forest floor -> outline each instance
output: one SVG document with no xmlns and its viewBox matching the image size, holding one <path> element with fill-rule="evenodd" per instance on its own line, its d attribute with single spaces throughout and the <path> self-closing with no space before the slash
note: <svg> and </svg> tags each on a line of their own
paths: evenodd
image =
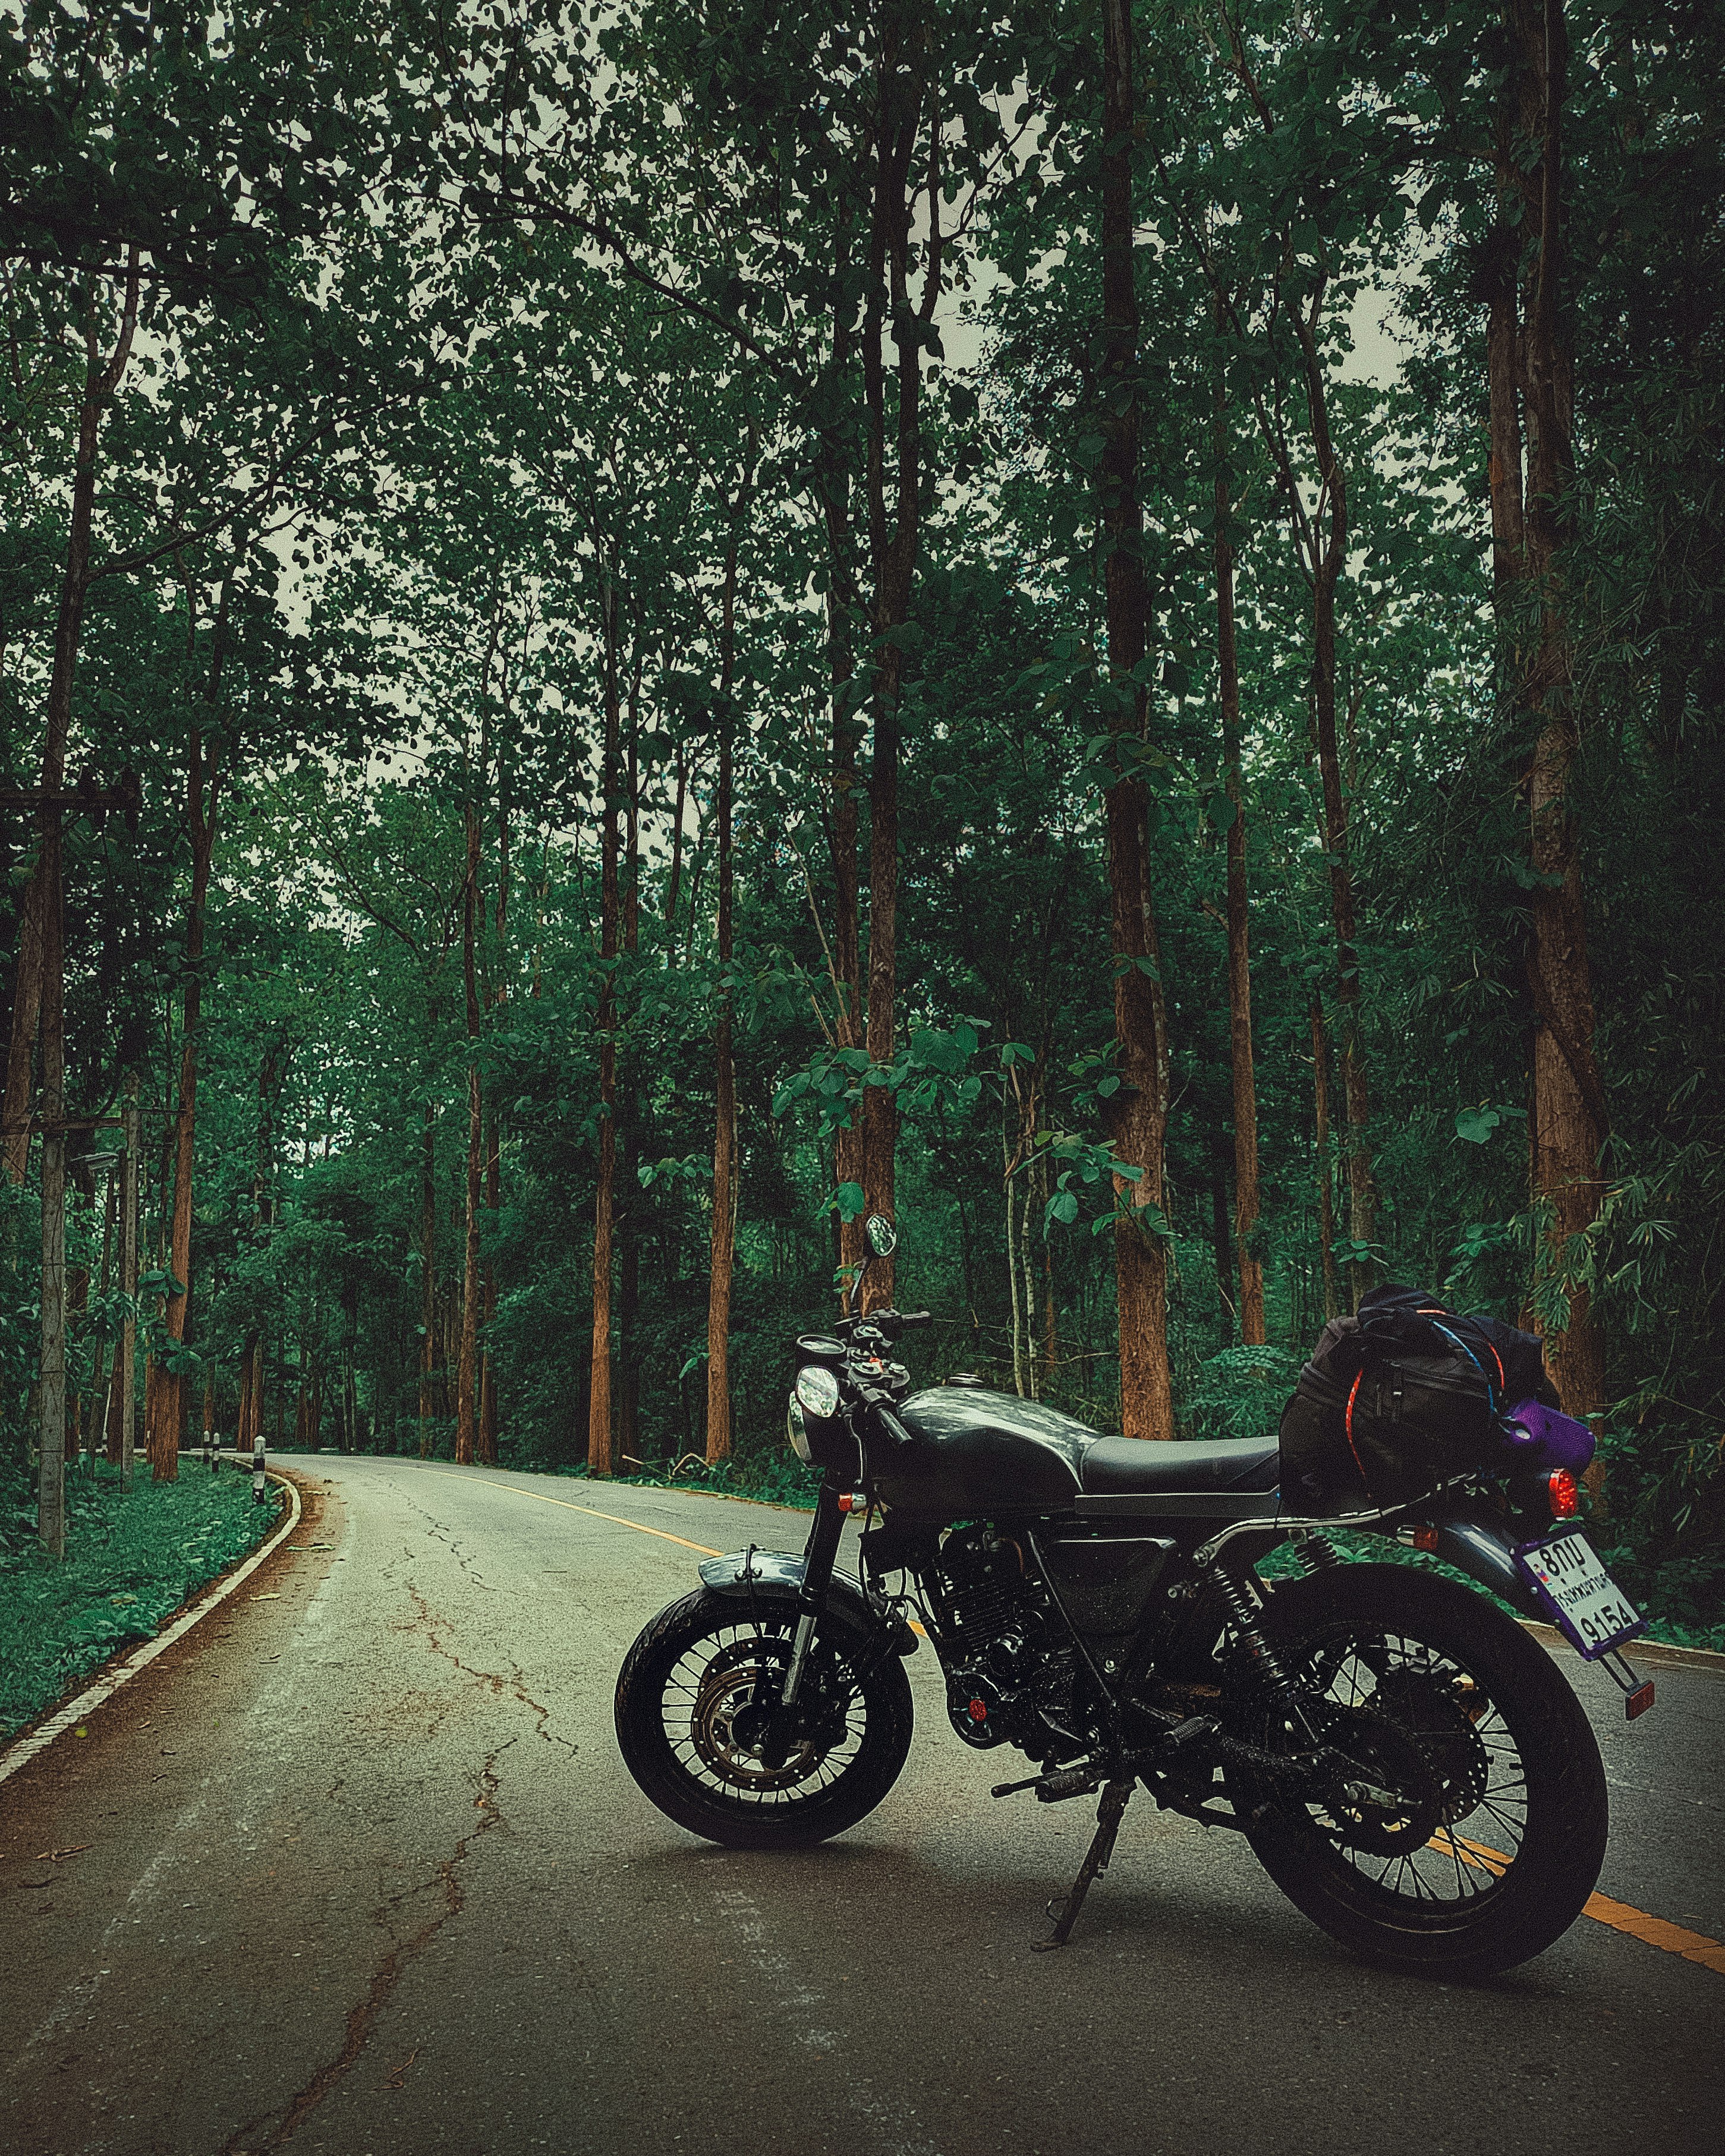
<svg viewBox="0 0 1725 2156">
<path fill-rule="evenodd" d="M 1138 1801 L 1066 1953 L 1032 1952 L 1090 1837 L 1091 1806 L 990 1801 L 1002 1761 L 954 1739 L 932 1655 L 908 1661 L 919 1727 L 906 1773 L 873 1815 L 832 1845 L 787 1856 L 707 1847 L 661 1818 L 629 1779 L 611 1728 L 615 1672 L 639 1627 L 691 1584 L 704 1551 L 801 1545 L 803 1519 L 687 1492 L 327 1453 L 285 1463 L 306 1503 L 302 1532 L 264 1560 L 254 1584 L 188 1633 L 91 1717 L 88 1741 L 52 1745 L 0 1788 L 0 1929 L 21 1944 L 0 1966 L 0 2144 L 23 2156 L 573 2156 L 644 2149 L 715 2156 L 1198 2156 L 1251 2143 L 1289 2156 L 1372 2156 L 1415 2137 L 1429 2156 L 1713 2155 L 1725 2084 L 1725 1867 L 1720 1863 L 1725 1672 L 1662 1668 L 1656 1712 L 1626 1725 L 1614 1686 L 1566 1653 L 1557 1659 L 1595 1722 L 1610 1784 L 1613 1829 L 1598 1908 L 1532 1963 L 1482 1985 L 1438 1987 L 1358 1964 L 1283 1901 L 1240 1841 Z"/>
<path fill-rule="evenodd" d="M 85 1456 L 68 1476 L 68 1556 L 58 1563 L 45 1557 L 36 1543 L 34 1497 L 18 1476 L 0 1481 L 0 1743 L 44 1712 L 125 1645 L 152 1637 L 183 1602 L 254 1546 L 279 1520 L 279 1507 L 254 1503 L 249 1484 L 233 1474 L 213 1474 L 187 1460 L 177 1482 L 156 1483 L 142 1463 L 126 1488 L 115 1468 Z"/>
</svg>

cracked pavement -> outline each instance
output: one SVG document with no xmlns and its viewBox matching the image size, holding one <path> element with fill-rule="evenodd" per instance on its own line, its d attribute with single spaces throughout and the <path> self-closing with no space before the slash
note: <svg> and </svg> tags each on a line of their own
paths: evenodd
<svg viewBox="0 0 1725 2156">
<path fill-rule="evenodd" d="M 807 1517 L 691 1496 L 328 1455 L 290 1463 L 307 1502 L 299 1531 L 229 1601 L 0 1792 L 0 2148 L 18 2156 L 514 2156 L 514 2151 L 751 2150 L 754 2156 L 1096 2156 L 1096 2152 L 1374 2152 L 1417 2134 L 1423 2156 L 1604 2156 L 1646 2146 L 1673 2156 L 1717 2148 L 1725 1978 L 1587 1921 L 1531 1966 L 1472 1989 L 1379 1977 L 1352 1962 L 1286 1905 L 1233 1839 L 1136 1804 L 1070 1950 L 1036 1957 L 1042 1903 L 1068 1884 L 1089 1836 L 1091 1806 L 988 1801 L 1001 1762 L 952 1738 L 931 1653 L 911 1659 L 919 1729 L 906 1775 L 872 1818 L 825 1850 L 787 1857 L 712 1850 L 660 1819 L 627 1779 L 609 1726 L 614 1672 L 637 1630 L 694 1579 L 696 1544 L 798 1547 Z M 1603 1892 L 1724 1938 L 1725 1676 L 1661 1669 L 1656 1714 L 1628 1730 L 1610 1686 L 1568 1661 L 1605 1742 L 1615 1825 Z M 583 1505 L 656 1529 L 636 1534 Z"/>
</svg>

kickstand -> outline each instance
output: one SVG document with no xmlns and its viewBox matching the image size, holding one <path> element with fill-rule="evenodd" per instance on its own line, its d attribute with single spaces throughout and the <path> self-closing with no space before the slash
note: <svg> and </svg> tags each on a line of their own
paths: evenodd
<svg viewBox="0 0 1725 2156">
<path fill-rule="evenodd" d="M 1034 1943 L 1033 1951 L 1051 1951 L 1066 1944 L 1092 1882 L 1105 1872 L 1111 1856 L 1121 1820 L 1136 1784 L 1132 1779 L 1110 1780 L 1105 1786 L 1099 1807 L 1096 1830 L 1072 1888 L 1060 1903 L 1054 1933 L 1049 1938 Z M 1054 1917 L 1057 1904 L 1051 1899 L 1047 1909 Z"/>
</svg>

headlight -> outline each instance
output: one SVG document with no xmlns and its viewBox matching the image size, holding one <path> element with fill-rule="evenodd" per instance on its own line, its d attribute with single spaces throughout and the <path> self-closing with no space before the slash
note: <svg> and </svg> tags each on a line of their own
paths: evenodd
<svg viewBox="0 0 1725 2156">
<path fill-rule="evenodd" d="M 839 1408 L 839 1389 L 838 1377 L 829 1368 L 819 1364 L 809 1364 L 798 1370 L 794 1384 L 794 1397 L 805 1413 L 819 1419 L 829 1419 Z"/>
<path fill-rule="evenodd" d="M 787 1435 L 793 1452 L 804 1464 L 812 1464 L 811 1454 L 802 1410 L 793 1396 L 788 1404 L 787 1423 Z"/>
</svg>

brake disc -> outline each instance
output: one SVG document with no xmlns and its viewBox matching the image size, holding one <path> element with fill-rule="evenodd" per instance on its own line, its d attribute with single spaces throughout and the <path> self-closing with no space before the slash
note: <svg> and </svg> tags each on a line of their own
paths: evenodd
<svg viewBox="0 0 1725 2156">
<path fill-rule="evenodd" d="M 816 1763 L 816 1746 L 807 1736 L 794 1743 L 782 1765 L 768 1766 L 761 1751 L 788 1654 L 782 1644 L 757 1641 L 730 1644 L 713 1656 L 702 1675 L 691 1715 L 691 1738 L 701 1761 L 716 1776 L 737 1788 L 755 1791 L 786 1788 L 806 1778 Z"/>
<path fill-rule="evenodd" d="M 1438 1785 L 1440 1823 L 1448 1825 L 1466 1818 L 1485 1797 L 1490 1778 L 1490 1758 L 1475 1724 L 1490 1705 L 1468 1679 L 1446 1681 L 1429 1672 L 1404 1668 L 1381 1678 L 1373 1699 L 1373 1709 L 1419 1748 Z"/>
</svg>

